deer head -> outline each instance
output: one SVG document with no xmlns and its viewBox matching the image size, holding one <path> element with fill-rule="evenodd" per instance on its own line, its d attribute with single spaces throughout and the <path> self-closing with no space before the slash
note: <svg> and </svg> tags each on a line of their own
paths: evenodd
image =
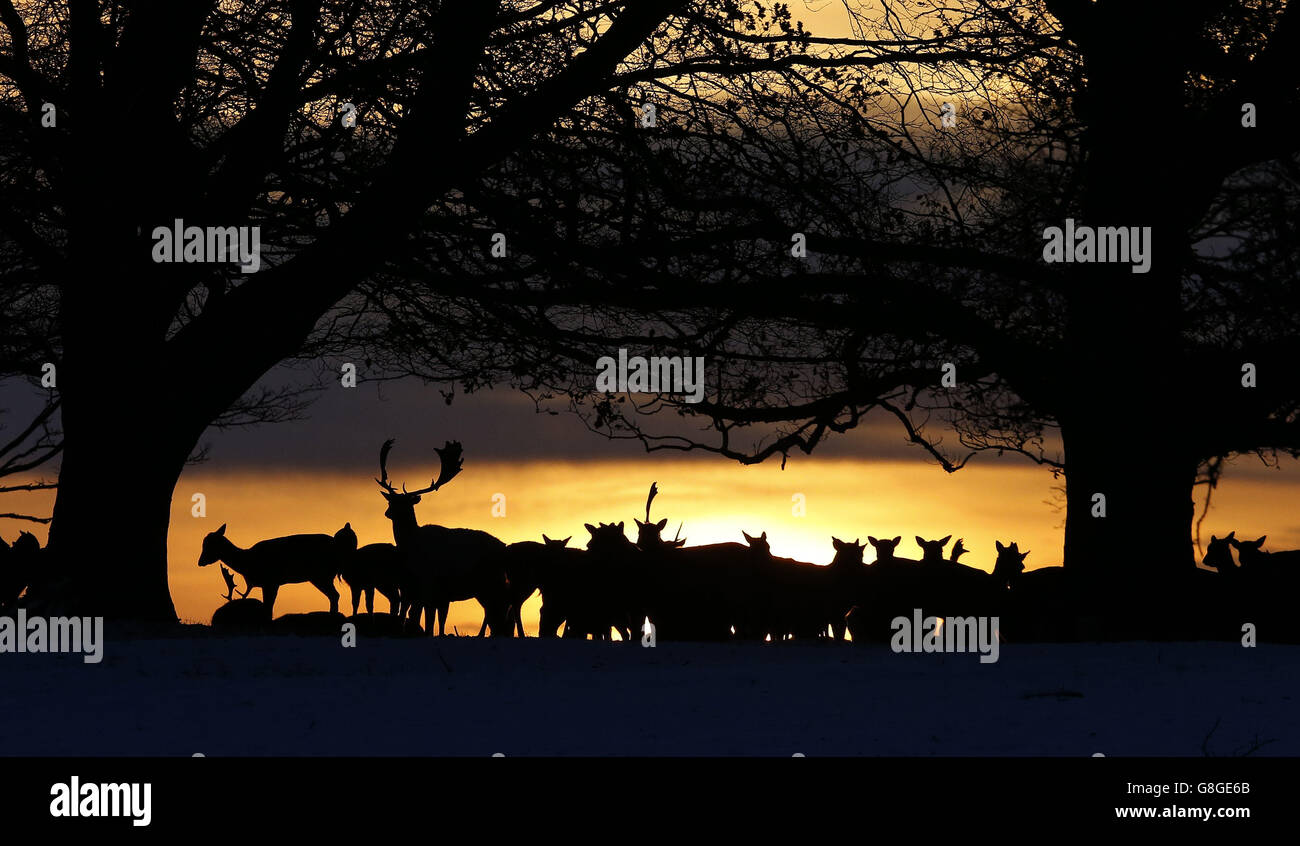
<svg viewBox="0 0 1300 846">
<path fill-rule="evenodd" d="M 200 556 L 197 563 L 201 567 L 207 566 L 222 559 L 229 549 L 231 543 L 225 538 L 226 524 L 222 524 L 218 529 L 206 535 L 203 539 Z"/>
<path fill-rule="evenodd" d="M 395 522 L 415 522 L 414 506 L 420 502 L 423 494 L 435 491 L 459 474 L 463 468 L 463 449 L 459 442 L 448 441 L 442 449 L 434 448 L 440 459 L 440 473 L 427 487 L 414 491 L 407 491 L 404 484 L 400 492 L 390 483 L 386 466 L 388 456 L 396 440 L 390 438 L 381 446 L 380 457 L 381 477 L 375 480 L 381 487 L 381 494 L 389 504 L 384 515 Z"/>
<path fill-rule="evenodd" d="M 836 551 L 830 566 L 842 567 L 847 566 L 861 566 L 863 562 L 863 552 L 865 548 L 857 539 L 850 543 L 832 537 L 833 545 Z"/>
<path fill-rule="evenodd" d="M 742 534 L 751 549 L 761 554 L 770 554 L 770 547 L 765 530 L 759 537 L 751 536 L 742 530 Z"/>
<path fill-rule="evenodd" d="M 868 539 L 871 546 L 875 548 L 877 553 L 877 561 L 891 561 L 894 557 L 894 551 L 901 541 L 901 536 L 897 536 L 891 540 L 885 539 L 879 539 L 869 536 Z"/>
<path fill-rule="evenodd" d="M 943 556 L 943 548 L 951 538 L 951 534 L 939 540 L 928 541 L 917 535 L 915 539 L 918 545 L 923 551 L 922 561 L 925 563 L 945 563 Z"/>
<path fill-rule="evenodd" d="M 633 547 L 624 534 L 624 524 L 620 522 L 616 524 L 610 524 L 600 523 L 597 527 L 590 524 L 584 524 L 591 536 L 586 547 L 588 551 L 599 554 L 604 553 L 624 553 Z"/>
<path fill-rule="evenodd" d="M 1235 537 L 1235 530 L 1223 538 L 1212 535 L 1210 540 L 1202 563 L 1222 573 L 1235 569 L 1236 565 L 1232 557 L 1231 548 L 1238 543 Z"/>
<path fill-rule="evenodd" d="M 1024 559 L 1028 556 L 1029 550 L 1022 553 L 1018 550 L 1018 545 L 1015 541 L 1008 546 L 1004 546 L 1001 542 L 995 541 L 998 554 L 993 571 L 993 575 L 998 584 L 1009 584 L 1013 579 L 1024 571 Z"/>
</svg>

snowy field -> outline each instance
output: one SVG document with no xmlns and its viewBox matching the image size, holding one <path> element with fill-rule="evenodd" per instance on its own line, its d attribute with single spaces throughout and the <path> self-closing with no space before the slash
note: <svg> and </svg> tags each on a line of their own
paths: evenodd
<svg viewBox="0 0 1300 846">
<path fill-rule="evenodd" d="M 1265 644 L 1252 649 L 1225 643 L 1167 643 L 1003 645 L 998 663 L 980 664 L 976 655 L 893 654 L 886 646 L 858 647 L 848 644 L 636 644 L 529 640 L 361 638 L 355 648 L 344 648 L 337 637 L 217 636 L 202 629 L 203 636 L 107 641 L 102 664 L 84 664 L 78 655 L 0 654 L 0 747 L 6 755 L 244 756 L 371 755 L 554 756 L 621 755 L 730 756 L 956 755 L 1165 756 L 1300 755 L 1300 647 Z"/>
</svg>

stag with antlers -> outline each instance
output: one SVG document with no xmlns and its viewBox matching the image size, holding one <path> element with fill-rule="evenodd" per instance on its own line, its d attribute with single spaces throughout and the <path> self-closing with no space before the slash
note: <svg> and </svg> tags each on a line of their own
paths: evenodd
<svg viewBox="0 0 1300 846">
<path fill-rule="evenodd" d="M 389 481 L 387 459 L 396 440 L 390 439 L 381 446 L 380 457 L 381 476 L 376 480 L 388 505 L 384 515 L 392 522 L 395 543 L 401 555 L 412 599 L 411 617 L 418 622 L 420 610 L 424 609 L 426 631 L 433 635 L 435 620 L 439 620 L 438 633 L 444 636 L 449 603 L 474 598 L 483 606 L 485 614 L 480 636 L 489 628 L 494 636 L 509 636 L 511 632 L 509 616 L 510 595 L 502 561 L 503 542 L 484 531 L 419 524 L 414 510 L 423 495 L 437 491 L 461 472 L 463 465 L 463 451 L 460 443 L 448 441 L 443 448 L 435 450 L 440 460 L 440 473 L 427 487 L 413 491 L 396 489 Z"/>
</svg>

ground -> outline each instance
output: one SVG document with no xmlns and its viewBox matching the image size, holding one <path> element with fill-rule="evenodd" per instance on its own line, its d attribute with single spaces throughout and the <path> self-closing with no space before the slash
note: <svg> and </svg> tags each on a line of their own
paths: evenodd
<svg viewBox="0 0 1300 846">
<path fill-rule="evenodd" d="M 1162 756 L 1300 755 L 1300 647 L 1264 644 L 1253 649 L 1226 643 L 1003 644 L 998 663 L 980 664 L 976 655 L 894 654 L 886 646 L 858 647 L 848 644 L 634 644 L 536 640 L 360 638 L 355 648 L 344 648 L 338 637 L 202 636 L 108 640 L 101 664 L 83 664 L 79 655 L 0 654 L 0 746 L 6 755 L 245 756 L 256 755 L 584 756 L 588 755 L 927 756 L 955 755 Z"/>
</svg>

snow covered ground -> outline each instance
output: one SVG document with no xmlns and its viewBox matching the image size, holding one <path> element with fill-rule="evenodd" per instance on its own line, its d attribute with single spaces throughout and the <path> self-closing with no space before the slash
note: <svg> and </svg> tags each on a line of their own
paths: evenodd
<svg viewBox="0 0 1300 846">
<path fill-rule="evenodd" d="M 886 646 L 858 647 L 848 644 L 636 644 L 529 640 L 361 638 L 355 648 L 343 648 L 338 637 L 218 636 L 203 630 L 203 636 L 107 641 L 101 664 L 84 664 L 79 655 L 0 654 L 0 749 L 7 755 L 470 755 L 888 755 L 1230 756 L 1256 749 L 1258 755 L 1300 755 L 1300 647 L 1265 644 L 1252 649 L 1225 643 L 1164 643 L 1003 645 L 998 663 L 980 664 L 976 655 L 893 654 Z"/>
</svg>

